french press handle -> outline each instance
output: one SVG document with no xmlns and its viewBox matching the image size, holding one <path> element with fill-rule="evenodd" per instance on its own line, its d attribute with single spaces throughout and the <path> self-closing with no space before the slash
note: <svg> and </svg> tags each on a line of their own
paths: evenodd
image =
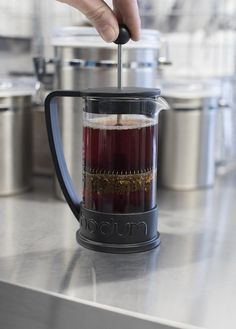
<svg viewBox="0 0 236 329">
<path fill-rule="evenodd" d="M 52 93 L 48 94 L 45 100 L 45 114 L 47 133 L 53 161 L 55 168 L 56 174 L 61 188 L 65 198 L 77 220 L 79 221 L 80 213 L 80 207 L 81 201 L 76 192 L 69 174 L 64 155 L 62 147 L 60 132 L 58 117 L 58 113 L 57 98 L 62 98 L 66 97 L 77 98 L 81 97 L 81 91 L 53 91 Z"/>
</svg>

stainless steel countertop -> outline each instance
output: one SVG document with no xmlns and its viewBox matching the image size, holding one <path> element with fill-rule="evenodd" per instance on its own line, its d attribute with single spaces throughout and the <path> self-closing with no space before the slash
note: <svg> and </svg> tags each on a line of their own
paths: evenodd
<svg viewBox="0 0 236 329">
<path fill-rule="evenodd" d="M 22 286 L 55 294 L 67 299 L 82 301 L 98 306 L 130 312 L 141 318 L 149 316 L 153 319 L 180 323 L 179 328 L 188 328 L 192 326 L 208 329 L 236 329 L 236 177 L 236 173 L 232 172 L 218 179 L 214 188 L 200 191 L 180 192 L 160 190 L 158 194 L 159 204 L 159 227 L 162 242 L 160 248 L 146 253 L 126 255 L 117 255 L 100 253 L 87 250 L 77 245 L 75 235 L 78 226 L 67 205 L 53 198 L 51 183 L 48 179 L 36 179 L 33 191 L 17 196 L 0 199 L 0 280 Z"/>
</svg>

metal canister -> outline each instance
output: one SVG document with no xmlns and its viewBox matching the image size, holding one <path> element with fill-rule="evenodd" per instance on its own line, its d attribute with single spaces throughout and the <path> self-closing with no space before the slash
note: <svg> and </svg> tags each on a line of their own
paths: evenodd
<svg viewBox="0 0 236 329">
<path fill-rule="evenodd" d="M 31 106 L 32 90 L 24 90 L 17 88 L 8 80 L 2 80 L 0 83 L 0 148 L 1 152 L 0 161 L 0 196 L 9 195 L 22 192 L 30 188 L 31 184 L 32 170 L 32 165 L 31 156 L 32 152 L 31 139 Z"/>
<path fill-rule="evenodd" d="M 161 113 L 160 117 L 159 142 L 159 180 L 161 185 L 168 188 L 179 190 L 186 190 L 210 187 L 214 185 L 215 171 L 215 131 L 216 113 L 218 101 L 216 91 L 212 92 L 204 90 L 204 83 L 200 90 L 192 92 L 187 88 L 184 93 L 184 87 L 181 92 L 174 92 L 173 87 L 171 90 L 165 89 L 164 93 L 171 109 L 168 113 Z"/>
<path fill-rule="evenodd" d="M 69 27 L 58 31 L 54 38 L 53 43 L 55 49 L 56 67 L 56 89 L 67 89 L 76 90 L 94 87 L 117 86 L 117 48 L 115 44 L 105 44 L 94 28 L 75 28 Z M 142 30 L 141 41 L 137 43 L 131 41 L 123 47 L 123 86 L 132 86 L 153 87 L 156 83 L 160 42 L 159 32 L 154 30 Z M 62 143 L 69 171 L 79 193 L 82 191 L 82 161 L 81 157 L 82 145 L 81 127 L 82 123 L 82 113 L 81 109 L 82 105 L 79 100 L 64 99 L 61 105 L 60 114 L 61 133 Z M 56 182 L 56 194 L 59 198 L 64 199 L 58 184 Z"/>
<path fill-rule="evenodd" d="M 216 173 L 221 175 L 227 173 L 227 172 L 236 168 L 236 114 L 235 109 L 231 106 L 229 101 L 225 98 L 221 97 L 219 100 L 219 111 L 217 111 L 216 122 L 216 131 L 217 129 L 216 138 Z"/>
</svg>

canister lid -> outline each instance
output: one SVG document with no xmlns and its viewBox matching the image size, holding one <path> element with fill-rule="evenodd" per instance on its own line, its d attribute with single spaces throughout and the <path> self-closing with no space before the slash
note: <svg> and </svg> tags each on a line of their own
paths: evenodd
<svg viewBox="0 0 236 329">
<path fill-rule="evenodd" d="M 186 100 L 197 99 L 202 99 L 206 98 L 219 97 L 221 93 L 221 85 L 219 80 L 215 79 L 185 79 L 164 79 L 159 81 L 158 86 L 160 86 L 162 90 L 162 94 L 164 97 L 171 98 Z"/>
<path fill-rule="evenodd" d="M 53 46 L 63 47 L 84 48 L 96 48 L 117 49 L 117 45 L 113 43 L 108 43 L 104 42 L 98 33 L 95 28 L 89 27 L 76 27 L 70 26 L 65 28 L 56 29 L 53 34 L 52 42 Z M 155 49 L 159 49 L 160 45 L 160 34 L 157 30 L 145 29 L 141 29 L 141 38 L 139 42 L 135 42 L 131 40 L 122 47 L 127 48 L 142 49 L 144 48 Z"/>
<path fill-rule="evenodd" d="M 166 79 L 160 80 L 158 84 L 161 88 L 163 97 L 165 97 L 171 108 L 178 110 L 191 110 L 207 108 L 212 108 L 216 109 L 218 100 L 221 94 L 221 88 L 220 81 L 216 79 L 207 79 L 207 80 L 199 78 L 191 79 L 187 79 L 181 78 L 179 79 Z"/>
</svg>

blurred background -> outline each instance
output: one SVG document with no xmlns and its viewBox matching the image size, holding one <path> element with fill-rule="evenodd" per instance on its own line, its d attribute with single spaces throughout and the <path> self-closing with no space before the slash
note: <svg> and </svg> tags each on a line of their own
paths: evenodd
<svg viewBox="0 0 236 329">
<path fill-rule="evenodd" d="M 147 67 L 152 66 L 152 79 L 146 69 L 147 79 L 139 79 L 137 74 L 134 78 L 130 69 L 130 76 L 127 83 L 134 84 L 138 81 L 150 81 L 143 86 L 150 86 L 161 87 L 164 94 L 174 110 L 176 106 L 176 99 L 182 99 L 186 103 L 183 108 L 194 109 L 194 105 L 188 101 L 199 99 L 201 104 L 197 106 L 198 111 L 204 109 L 203 100 L 209 99 L 208 110 L 213 97 L 217 104 L 213 106 L 218 109 L 215 120 L 214 133 L 215 149 L 210 152 L 214 160 L 205 159 L 207 169 L 209 161 L 214 164 L 217 173 L 223 173 L 230 168 L 235 166 L 236 158 L 236 128 L 235 101 L 236 87 L 235 83 L 236 71 L 236 4 L 234 0 L 160 0 L 138 1 L 143 29 L 148 29 L 144 37 L 147 41 L 149 35 L 155 40 L 158 53 L 155 60 L 150 60 L 145 63 L 138 62 L 139 54 L 136 59 L 138 69 L 143 65 Z M 46 93 L 55 88 L 78 87 L 73 74 L 73 83 L 63 83 L 67 78 L 58 72 L 57 59 L 63 67 L 64 54 L 57 49 L 63 46 L 55 40 L 55 36 L 78 36 L 75 27 L 90 25 L 85 17 L 78 11 L 66 5 L 53 0 L 1 0 L 0 7 L 0 74 L 1 80 L 0 88 L 2 100 L 10 95 L 2 92 L 11 89 L 27 89 L 31 97 L 32 123 L 32 131 L 33 135 L 31 150 L 33 154 L 33 174 L 52 174 L 51 160 L 47 146 L 46 134 L 43 115 L 43 102 Z M 207 144 L 214 137 L 209 137 L 209 129 L 213 129 L 210 125 L 204 133 L 203 144 Z M 4 132 L 4 143 L 0 147 L 9 150 L 9 139 Z M 81 58 L 74 54 L 70 59 L 70 65 L 75 65 Z M 162 155 L 162 150 L 169 147 L 165 144 L 161 145 L 161 140 L 169 140 L 160 136 L 160 159 Z M 164 164 L 159 166 L 166 168 L 165 161 L 170 162 L 170 154 L 167 161 L 163 154 Z M 203 134 L 201 126 L 196 128 L 197 134 Z M 0 119 L 4 125 L 3 111 L 0 111 Z M 101 60 L 114 60 L 114 54 L 109 58 L 101 58 Z M 83 35 L 82 41 L 86 49 L 86 42 Z M 75 42 L 67 47 L 76 48 Z M 197 144 L 196 153 L 202 147 Z M 70 55 L 66 51 L 66 60 Z M 11 169 L 15 171 L 16 163 Z M 195 139 L 199 139 L 200 135 L 196 135 Z M 29 163 L 29 159 L 21 161 Z M 173 146 L 173 140 L 168 142 Z M 201 152 L 208 153 L 209 149 Z M 91 85 L 89 81 L 85 87 Z M 17 163 L 19 159 L 12 161 Z M 103 42 L 102 48 L 106 47 Z M 23 144 L 19 147 L 25 148 Z M 2 170 L 4 165 L 0 164 Z M 1 107 L 6 109 L 5 105 Z"/>
<path fill-rule="evenodd" d="M 201 0 L 197 1 L 187 0 L 146 0 L 138 1 L 139 5 L 143 28 L 159 30 L 168 45 L 168 51 L 173 63 L 173 68 L 176 75 L 192 75 L 229 77 L 235 74 L 235 28 L 236 22 L 235 17 L 236 5 L 234 0 Z M 0 50 L 1 62 L 0 73 L 5 74 L 14 72 L 31 73 L 33 68 L 30 58 L 34 55 L 52 56 L 53 52 L 51 41 L 53 32 L 56 28 L 66 26 L 79 26 L 87 22 L 84 16 L 74 9 L 57 1 L 41 0 L 23 0 L 19 3 L 15 0 L 2 0 L 0 6 Z M 17 63 L 14 57 L 17 53 Z"/>
</svg>

